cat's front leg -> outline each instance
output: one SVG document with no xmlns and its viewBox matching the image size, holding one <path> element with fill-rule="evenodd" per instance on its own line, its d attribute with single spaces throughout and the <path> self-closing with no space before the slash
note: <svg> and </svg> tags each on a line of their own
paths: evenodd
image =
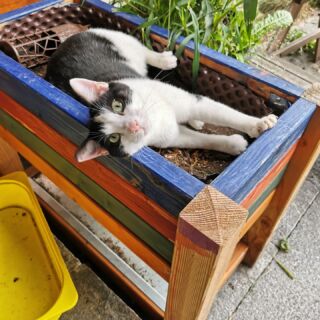
<svg viewBox="0 0 320 320">
<path fill-rule="evenodd" d="M 169 147 L 185 148 L 198 149 L 203 149 L 219 151 L 233 155 L 238 155 L 245 151 L 249 143 L 240 135 L 236 134 L 229 136 L 224 135 L 206 134 L 202 133 L 189 129 L 183 125 L 179 125 L 179 133 L 175 139 L 169 143 Z"/>
<path fill-rule="evenodd" d="M 249 121 L 246 128 L 244 132 L 246 132 L 250 137 L 255 138 L 259 136 L 265 131 L 273 127 L 274 127 L 277 122 L 278 117 L 270 113 L 270 115 L 260 118 L 255 118 L 254 121 Z"/>
<path fill-rule="evenodd" d="M 275 126 L 277 121 L 277 117 L 273 114 L 260 118 L 249 116 L 231 108 L 223 104 L 210 99 L 205 97 L 198 97 L 194 99 L 195 104 L 189 107 L 190 109 L 190 116 L 194 119 L 213 124 L 219 126 L 229 127 L 240 131 L 246 133 L 251 137 L 255 138 L 265 131 Z"/>
</svg>

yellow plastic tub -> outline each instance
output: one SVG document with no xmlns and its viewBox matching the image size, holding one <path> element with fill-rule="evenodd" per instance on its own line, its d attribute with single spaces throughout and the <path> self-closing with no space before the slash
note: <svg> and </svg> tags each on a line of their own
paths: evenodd
<svg viewBox="0 0 320 320">
<path fill-rule="evenodd" d="M 24 173 L 19 172 L 0 178 L 0 320 L 51 320 L 58 319 L 62 313 L 72 308 L 76 303 L 78 298 L 77 293 L 56 243 L 52 235 L 35 196 Z"/>
</svg>

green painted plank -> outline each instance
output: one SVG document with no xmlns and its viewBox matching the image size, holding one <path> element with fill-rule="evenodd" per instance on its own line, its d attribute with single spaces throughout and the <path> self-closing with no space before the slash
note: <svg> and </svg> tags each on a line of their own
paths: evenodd
<svg viewBox="0 0 320 320">
<path fill-rule="evenodd" d="M 103 208 L 130 230 L 137 236 L 146 243 L 166 260 L 171 263 L 173 248 L 173 243 L 168 240 L 147 224 L 133 212 L 116 199 L 109 194 L 102 188 L 67 161 L 42 141 L 2 110 L 0 108 L 0 123 L 18 138 L 22 142 L 45 160 L 53 167 L 81 190 L 94 200 Z"/>
<path fill-rule="evenodd" d="M 287 168 L 287 166 L 285 166 L 280 172 L 272 181 L 264 190 L 259 198 L 249 207 L 248 212 L 249 212 L 248 217 L 249 218 L 261 204 L 268 196 L 279 184 Z"/>
</svg>

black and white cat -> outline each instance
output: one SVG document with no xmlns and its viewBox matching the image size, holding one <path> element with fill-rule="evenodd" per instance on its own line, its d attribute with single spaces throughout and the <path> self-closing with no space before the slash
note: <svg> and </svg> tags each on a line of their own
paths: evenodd
<svg viewBox="0 0 320 320">
<path fill-rule="evenodd" d="M 195 129 L 200 130 L 205 123 L 228 127 L 247 133 L 251 137 L 257 137 L 263 132 L 276 124 L 278 118 L 273 114 L 260 119 L 246 115 L 215 101 L 205 97 L 192 94 L 168 84 L 147 78 L 147 64 L 163 69 L 171 69 L 176 67 L 178 59 L 170 52 L 157 53 L 146 48 L 135 38 L 121 32 L 102 29 L 91 29 L 71 37 L 64 42 L 52 56 L 49 62 L 46 76 L 47 80 L 56 86 L 89 106 L 91 119 L 89 136 L 79 149 L 76 155 L 77 160 L 81 162 L 106 154 L 117 156 L 132 155 L 146 145 L 161 148 L 173 147 L 184 148 L 200 148 L 220 151 L 234 155 L 242 153 L 249 143 L 240 135 L 236 134 L 230 136 L 207 134 L 201 133 L 186 127 L 187 123 Z"/>
</svg>

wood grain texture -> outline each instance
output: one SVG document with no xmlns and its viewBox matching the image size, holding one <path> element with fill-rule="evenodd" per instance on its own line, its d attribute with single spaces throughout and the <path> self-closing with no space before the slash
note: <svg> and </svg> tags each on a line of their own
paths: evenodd
<svg viewBox="0 0 320 320">
<path fill-rule="evenodd" d="M 0 137 L 0 176 L 5 175 L 11 173 L 15 171 L 19 171 L 23 170 L 23 167 L 20 159 L 18 154 L 5 140 Z"/>
<path fill-rule="evenodd" d="M 280 117 L 276 126 L 272 129 L 266 132 L 252 143 L 252 144 L 245 152 L 229 165 L 230 166 L 214 180 L 211 185 L 218 190 L 236 202 L 241 203 L 256 186 L 284 155 L 298 140 L 304 131 L 310 119 L 316 108 L 315 104 L 303 99 L 300 99 L 295 103 Z"/>
<path fill-rule="evenodd" d="M 247 215 L 247 211 L 210 186 L 207 186 L 204 190 L 200 192 L 194 200 L 189 203 L 179 216 L 177 233 L 176 238 L 165 315 L 165 319 L 184 320 L 206 319 L 214 298 L 219 288 L 220 282 L 227 269 L 239 237 L 239 233 Z"/>
<path fill-rule="evenodd" d="M 52 5 L 62 2 L 64 0 L 1 0 L 0 7 L 0 23 L 20 18 L 26 15 L 37 11 Z"/>
<path fill-rule="evenodd" d="M 228 267 L 223 276 L 220 280 L 220 282 L 218 286 L 219 287 L 219 291 L 223 286 L 236 270 L 243 260 L 248 250 L 248 246 L 245 244 L 241 242 L 239 242 L 236 247 L 234 251 Z"/>
<path fill-rule="evenodd" d="M 90 161 L 80 164 L 76 161 L 74 157 L 77 147 L 20 105 L 7 95 L 0 91 L 0 107 L 3 110 L 29 130 L 70 163 L 86 175 L 114 197 L 120 201 L 161 234 L 170 240 L 174 241 L 177 222 L 176 218 L 164 210 L 143 194 L 130 185 L 107 168 L 97 161 Z"/>
<path fill-rule="evenodd" d="M 105 227 L 138 256 L 150 266 L 165 279 L 168 280 L 170 273 L 170 267 L 168 263 L 145 244 L 138 238 L 92 200 L 44 160 L 19 140 L 9 131 L 0 125 L 0 136 L 8 142 L 12 146 L 26 159 L 35 167 L 44 174 L 63 191 L 65 192 L 68 197 L 77 203 L 100 223 Z"/>
<path fill-rule="evenodd" d="M 305 132 L 302 137 L 283 177 L 275 193 L 269 206 L 268 206 L 263 214 L 249 230 L 243 240 L 248 244 L 249 248 L 248 252 L 245 258 L 245 262 L 250 266 L 254 264 L 271 237 L 273 232 L 279 223 L 282 216 L 285 211 L 309 172 L 313 164 L 319 155 L 320 153 L 320 128 L 319 124 L 320 120 L 320 109 L 318 106 Z"/>
<path fill-rule="evenodd" d="M 0 124 L 11 132 L 27 146 L 34 151 L 46 161 L 61 174 L 65 176 L 70 181 L 80 190 L 86 194 L 129 230 L 146 243 L 156 252 L 169 262 L 171 261 L 173 248 L 172 242 L 165 238 L 147 224 L 121 203 L 114 198 L 80 171 L 40 140 L 33 134 L 12 118 L 0 108 Z"/>
<path fill-rule="evenodd" d="M 80 145 L 86 137 L 88 130 L 84 125 L 89 119 L 88 109 L 66 94 L 54 87 L 44 80 L 0 52 L 0 86 L 3 91 L 76 145 Z M 100 157 L 99 162 L 117 174 L 169 212 L 177 216 L 189 201 L 204 187 L 203 183 L 186 172 L 168 161 L 160 155 L 149 148 L 144 148 L 131 158 Z"/>
</svg>

